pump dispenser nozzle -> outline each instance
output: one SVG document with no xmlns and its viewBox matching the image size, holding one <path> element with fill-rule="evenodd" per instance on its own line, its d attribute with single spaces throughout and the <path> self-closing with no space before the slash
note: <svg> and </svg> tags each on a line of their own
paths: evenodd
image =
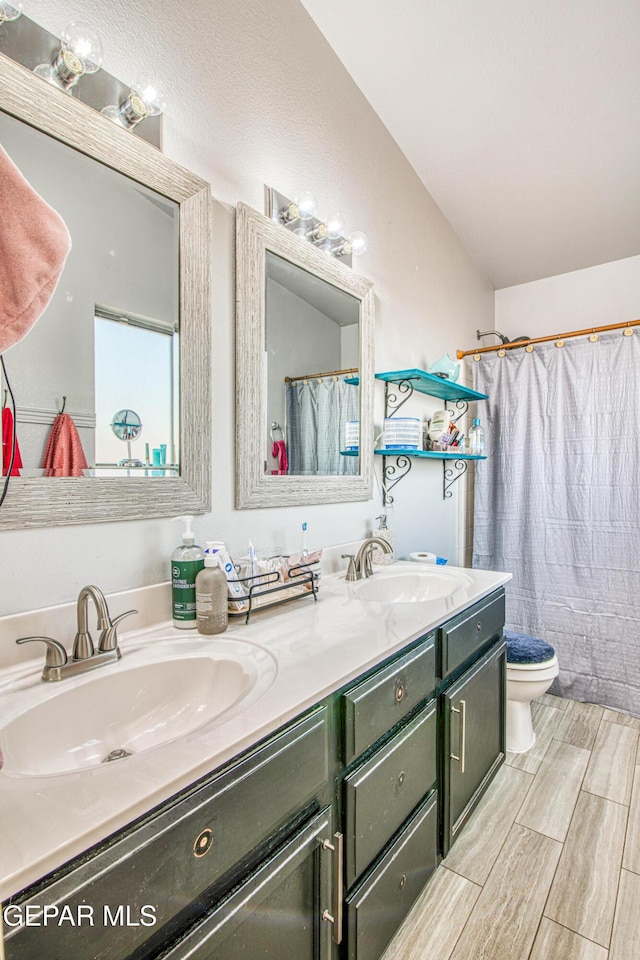
<svg viewBox="0 0 640 960">
<path fill-rule="evenodd" d="M 190 545 L 195 543 L 195 536 L 192 530 L 191 525 L 194 519 L 193 515 L 185 515 L 172 518 L 173 521 L 182 521 L 185 525 L 185 529 L 182 535 L 183 544 Z"/>
</svg>

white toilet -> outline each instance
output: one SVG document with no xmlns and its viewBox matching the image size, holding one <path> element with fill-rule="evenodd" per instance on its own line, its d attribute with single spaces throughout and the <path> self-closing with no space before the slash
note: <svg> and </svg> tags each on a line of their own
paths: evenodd
<svg viewBox="0 0 640 960">
<path fill-rule="evenodd" d="M 522 753 L 531 749 L 535 741 L 531 712 L 531 701 L 539 697 L 546 692 L 559 672 L 559 667 L 554 648 L 544 641 L 530 636 L 505 630 L 504 635 L 507 642 L 507 692 L 506 745 L 509 752 Z"/>
</svg>

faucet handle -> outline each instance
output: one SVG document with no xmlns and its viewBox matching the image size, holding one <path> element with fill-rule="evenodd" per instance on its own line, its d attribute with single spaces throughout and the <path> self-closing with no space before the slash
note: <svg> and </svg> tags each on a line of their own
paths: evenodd
<svg viewBox="0 0 640 960">
<path fill-rule="evenodd" d="M 138 610 L 131 610 L 121 614 L 108 623 L 110 624 L 102 631 L 99 639 L 98 650 L 102 652 L 112 651 L 117 649 L 117 627 L 122 620 L 127 617 L 138 613 Z"/>
<path fill-rule="evenodd" d="M 44 642 L 47 646 L 45 661 L 45 667 L 59 667 L 67 664 L 67 653 L 63 645 L 59 642 L 53 639 L 45 637 L 36 636 L 32 637 L 17 638 L 16 643 L 21 644 L 29 642 L 38 641 Z"/>
<path fill-rule="evenodd" d="M 340 556 L 344 559 L 348 559 L 349 561 L 347 572 L 345 576 L 345 580 L 350 582 L 358 580 L 358 575 L 355 560 L 355 555 L 344 554 Z"/>
</svg>

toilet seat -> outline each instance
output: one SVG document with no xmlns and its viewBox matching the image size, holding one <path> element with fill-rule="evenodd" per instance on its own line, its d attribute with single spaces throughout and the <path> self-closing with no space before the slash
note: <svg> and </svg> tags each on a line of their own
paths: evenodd
<svg viewBox="0 0 640 960">
<path fill-rule="evenodd" d="M 555 654 L 552 658 L 538 663 L 509 663 L 507 660 L 507 680 L 518 682 L 534 682 L 546 680 L 552 681 L 558 675 L 559 669 L 557 657 Z"/>
</svg>

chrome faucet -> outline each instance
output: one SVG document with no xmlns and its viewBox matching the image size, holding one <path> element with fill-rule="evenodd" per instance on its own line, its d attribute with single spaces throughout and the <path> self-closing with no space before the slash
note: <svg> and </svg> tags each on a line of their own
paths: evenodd
<svg viewBox="0 0 640 960">
<path fill-rule="evenodd" d="M 373 575 L 371 556 L 372 551 L 375 546 L 380 546 L 384 553 L 391 554 L 392 549 L 389 543 L 381 538 L 372 536 L 364 540 L 359 549 L 357 555 L 341 555 L 344 559 L 349 558 L 349 563 L 347 573 L 345 578 L 348 582 L 366 578 Z"/>
<path fill-rule="evenodd" d="M 126 617 L 137 613 L 137 610 L 130 610 L 111 620 L 106 600 L 101 590 L 95 586 L 89 585 L 82 588 L 79 594 L 77 604 L 77 629 L 70 659 L 65 648 L 59 641 L 46 637 L 26 637 L 16 640 L 17 644 L 35 641 L 44 642 L 47 647 L 42 679 L 47 682 L 60 680 L 66 677 L 76 675 L 120 659 L 121 654 L 117 641 L 117 626 Z M 96 652 L 88 627 L 88 601 L 90 597 L 94 601 L 97 613 L 97 627 L 101 631 Z"/>
</svg>

